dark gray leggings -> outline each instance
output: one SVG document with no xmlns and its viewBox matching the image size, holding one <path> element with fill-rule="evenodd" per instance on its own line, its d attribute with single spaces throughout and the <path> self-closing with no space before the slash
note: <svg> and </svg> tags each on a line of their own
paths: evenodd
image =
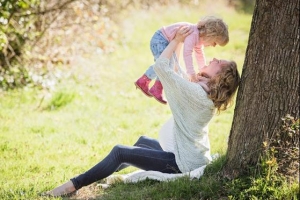
<svg viewBox="0 0 300 200">
<path fill-rule="evenodd" d="M 106 157 L 101 161 L 93 167 L 84 173 L 78 176 L 71 179 L 74 185 L 77 190 L 94 182 L 105 178 L 117 171 L 119 171 L 129 166 L 129 165 L 145 170 L 150 170 L 157 171 L 165 173 L 181 173 L 176 163 L 175 159 L 175 155 L 172 153 L 163 151 L 158 141 L 145 136 L 141 136 L 137 142 L 132 146 L 116 145 Z"/>
</svg>

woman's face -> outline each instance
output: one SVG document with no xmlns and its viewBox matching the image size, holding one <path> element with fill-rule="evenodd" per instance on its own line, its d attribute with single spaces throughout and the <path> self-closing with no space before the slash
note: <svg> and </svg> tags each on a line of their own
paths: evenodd
<svg viewBox="0 0 300 200">
<path fill-rule="evenodd" d="M 213 77 L 220 71 L 222 67 L 229 63 L 229 61 L 225 60 L 219 60 L 215 58 L 213 58 L 213 60 L 208 63 L 210 64 L 203 66 L 205 67 L 201 68 L 201 71 L 200 69 L 199 75 L 209 79 Z"/>
</svg>

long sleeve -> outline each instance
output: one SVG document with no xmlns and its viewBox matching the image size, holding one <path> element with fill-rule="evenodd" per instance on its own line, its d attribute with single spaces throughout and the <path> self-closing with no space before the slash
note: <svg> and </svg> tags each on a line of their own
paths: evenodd
<svg viewBox="0 0 300 200">
<path fill-rule="evenodd" d="M 184 42 L 183 49 L 183 56 L 186 68 L 186 72 L 188 75 L 192 75 L 196 73 L 194 69 L 192 54 L 193 55 L 194 46 L 196 45 L 195 37 L 197 37 L 193 34 L 192 34 L 187 37 L 186 38 Z"/>
<path fill-rule="evenodd" d="M 177 98 L 173 100 L 178 104 L 183 104 L 182 102 L 192 103 L 194 104 L 206 106 L 210 106 L 212 102 L 211 101 L 207 101 L 208 99 L 207 94 L 202 87 L 201 87 L 196 83 L 191 82 L 181 77 L 173 70 L 173 66 L 170 66 L 170 62 L 169 59 L 165 58 L 159 58 L 156 62 L 154 69 L 156 73 L 159 77 L 161 81 L 166 92 L 168 92 L 172 93 L 172 96 L 177 96 L 175 97 Z M 181 105 L 187 108 L 185 109 L 187 109 L 191 108 L 189 104 L 187 104 Z"/>
<path fill-rule="evenodd" d="M 196 83 L 191 82 L 181 77 L 173 70 L 173 66 L 170 66 L 170 61 L 166 58 L 159 58 L 154 66 L 155 71 L 163 85 L 174 120 L 174 152 L 177 164 L 182 172 L 190 171 L 208 163 L 210 160 L 210 146 L 208 136 L 208 124 L 214 113 L 214 106 L 212 101 L 208 98 L 206 93 L 201 86 Z"/>
<path fill-rule="evenodd" d="M 206 63 L 205 55 L 204 50 L 204 46 L 200 44 L 198 45 L 196 45 L 194 49 L 195 51 L 195 56 L 198 66 L 198 67 L 199 72 L 201 68 L 204 67 L 204 66 Z"/>
<path fill-rule="evenodd" d="M 203 46 L 200 42 L 199 36 L 199 32 L 196 26 L 194 25 L 192 26 L 193 30 L 193 33 L 186 37 L 184 43 L 183 54 L 184 60 L 186 67 L 186 71 L 188 75 L 192 75 L 196 74 L 196 72 L 193 64 L 193 60 L 192 56 L 194 51 L 194 53 L 197 63 L 199 69 L 205 65 L 205 59 Z"/>
<path fill-rule="evenodd" d="M 165 26 L 160 29 L 165 37 L 169 42 L 174 38 L 177 30 L 180 26 L 189 26 L 191 27 L 193 31 L 190 35 L 186 37 L 184 42 L 183 45 L 183 57 L 186 68 L 186 73 L 189 75 L 197 74 L 194 68 L 193 59 L 193 52 L 195 53 L 195 57 L 199 68 L 203 67 L 205 63 L 205 59 L 204 55 L 203 46 L 200 42 L 199 36 L 199 32 L 197 28 L 196 24 L 192 24 L 187 22 L 177 22 L 179 23 L 172 24 L 168 26 Z"/>
</svg>

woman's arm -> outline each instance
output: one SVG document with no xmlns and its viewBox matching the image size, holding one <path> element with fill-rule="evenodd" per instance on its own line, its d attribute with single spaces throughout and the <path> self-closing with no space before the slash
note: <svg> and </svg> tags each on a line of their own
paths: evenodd
<svg viewBox="0 0 300 200">
<path fill-rule="evenodd" d="M 179 67 L 180 53 L 181 53 L 182 43 L 179 43 L 177 46 L 176 51 L 175 49 L 175 53 L 177 57 L 177 63 L 175 63 L 175 68 L 173 69 L 177 72 Z"/>
<path fill-rule="evenodd" d="M 166 58 L 170 59 L 173 53 L 176 49 L 179 44 L 180 43 L 184 41 L 185 37 L 189 35 L 192 31 L 190 28 L 191 27 L 180 27 L 177 32 L 174 39 L 172 40 L 171 41 L 167 47 L 165 48 L 163 52 L 160 56 L 160 58 Z"/>
<path fill-rule="evenodd" d="M 178 58 L 179 59 L 182 46 L 182 43 L 178 44 L 176 49 L 175 52 Z"/>
</svg>

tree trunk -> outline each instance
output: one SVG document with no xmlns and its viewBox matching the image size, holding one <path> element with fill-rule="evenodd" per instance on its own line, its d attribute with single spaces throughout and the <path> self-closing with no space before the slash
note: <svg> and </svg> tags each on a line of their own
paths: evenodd
<svg viewBox="0 0 300 200">
<path fill-rule="evenodd" d="M 299 120 L 299 0 L 257 0 L 254 10 L 249 38 L 241 80 L 237 96 L 236 104 L 232 126 L 228 143 L 228 147 L 226 163 L 223 169 L 223 174 L 229 178 L 233 178 L 245 172 L 249 166 L 255 166 L 263 152 L 263 142 L 271 138 L 274 133 L 280 129 L 281 123 L 281 118 L 289 114 Z"/>
</svg>

